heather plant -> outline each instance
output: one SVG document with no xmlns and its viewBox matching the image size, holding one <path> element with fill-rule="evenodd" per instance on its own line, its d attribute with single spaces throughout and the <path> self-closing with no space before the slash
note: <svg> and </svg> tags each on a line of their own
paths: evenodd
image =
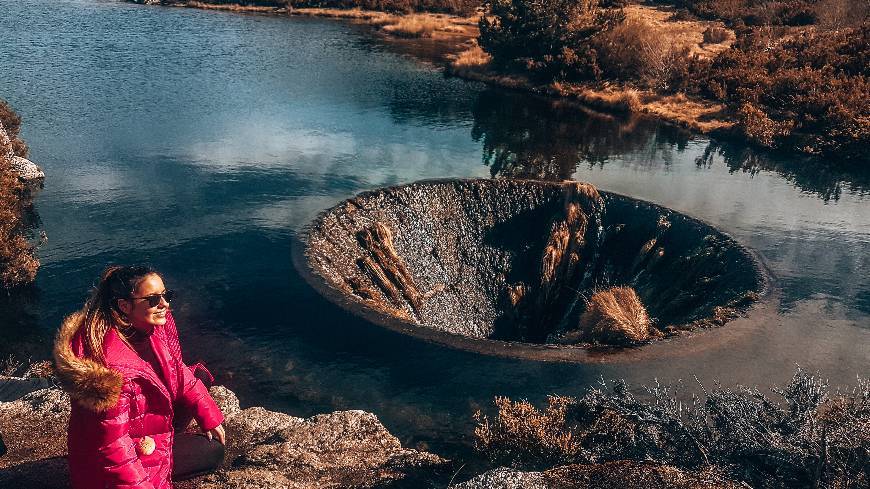
<svg viewBox="0 0 870 489">
<path fill-rule="evenodd" d="M 851 488 L 866 487 L 870 479 L 870 381 L 860 379 L 853 389 L 832 394 L 821 378 L 798 369 L 789 384 L 773 391 L 776 397 L 770 397 L 756 389 L 741 387 L 732 389 L 719 387 L 683 402 L 682 385 L 664 386 L 657 384 L 643 389 L 643 396 L 634 396 L 624 382 L 601 383 L 591 388 L 580 398 L 550 396 L 546 409 L 539 410 L 526 401 L 514 402 L 502 397 L 496 400 L 497 415 L 491 419 L 478 412 L 476 430 L 477 448 L 494 462 L 529 470 L 539 470 L 570 463 L 600 463 L 619 460 L 647 461 L 692 470 L 712 469 L 753 487 L 782 488 L 806 487 Z"/>
<path fill-rule="evenodd" d="M 504 67 L 518 67 L 542 79 L 587 80 L 600 78 L 602 73 L 598 63 L 598 55 L 590 41 L 597 34 L 611 28 L 624 20 L 622 9 L 609 7 L 610 3 L 599 0 L 485 0 L 484 5 L 485 12 L 479 23 L 480 30 L 479 45 L 492 56 L 494 64 Z"/>
<path fill-rule="evenodd" d="M 0 123 L 5 131 L 7 136 L 10 140 L 13 153 L 17 156 L 26 157 L 28 152 L 28 148 L 24 142 L 19 136 L 21 121 L 20 116 L 14 112 L 10 106 L 4 101 L 0 99 Z"/>
<path fill-rule="evenodd" d="M 639 19 L 631 19 L 620 23 L 595 38 L 593 43 L 598 57 L 598 61 L 605 78 L 635 82 L 642 86 L 659 89 L 668 89 L 676 71 L 681 65 L 685 65 L 688 55 L 687 48 L 681 48 L 672 44 L 667 35 L 657 29 L 652 25 Z"/>
<path fill-rule="evenodd" d="M 799 26 L 816 25 L 833 29 L 858 26 L 865 21 L 870 13 L 870 4 L 864 0 L 664 0 L 659 3 L 673 4 L 684 12 L 689 12 L 698 17 L 711 20 L 723 20 L 734 26 L 746 25 L 751 26 Z"/>
<path fill-rule="evenodd" d="M 34 254 L 33 247 L 28 239 L 25 217 L 25 205 L 23 201 L 27 198 L 27 190 L 12 169 L 12 157 L 25 155 L 27 151 L 26 145 L 18 137 L 20 119 L 5 102 L 0 102 L 0 288 L 9 288 L 27 284 L 34 280 L 39 263 Z"/>
<path fill-rule="evenodd" d="M 807 30 L 786 36 L 778 36 L 767 30 L 756 29 L 742 34 L 734 48 L 725 51 L 711 61 L 693 60 L 678 75 L 672 85 L 724 103 L 735 116 L 737 127 L 748 139 L 762 146 L 785 149 L 826 156 L 837 156 L 853 160 L 866 159 L 865 149 L 870 142 L 870 53 L 870 23 L 865 23 L 860 27 L 829 31 Z"/>
</svg>

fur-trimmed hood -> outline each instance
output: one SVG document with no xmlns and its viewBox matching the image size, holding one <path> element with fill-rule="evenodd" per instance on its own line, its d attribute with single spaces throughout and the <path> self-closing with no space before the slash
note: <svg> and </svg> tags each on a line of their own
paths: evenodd
<svg viewBox="0 0 870 489">
<path fill-rule="evenodd" d="M 56 337 L 54 347 L 54 356 L 57 375 L 64 390 L 70 395 L 71 399 L 86 409 L 97 412 L 105 411 L 117 404 L 123 385 L 123 374 L 95 360 L 84 357 L 84 348 L 83 337 L 80 330 L 84 322 L 85 315 L 83 311 L 78 311 L 65 318 Z"/>
</svg>

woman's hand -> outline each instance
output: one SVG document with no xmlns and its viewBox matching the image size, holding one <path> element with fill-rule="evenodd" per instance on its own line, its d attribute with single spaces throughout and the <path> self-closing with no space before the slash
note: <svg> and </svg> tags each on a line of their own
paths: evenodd
<svg viewBox="0 0 870 489">
<path fill-rule="evenodd" d="M 225 431 L 223 425 L 218 425 L 218 426 L 206 432 L 206 435 L 209 440 L 212 440 L 213 437 L 217 439 L 220 443 L 225 445 Z"/>
</svg>

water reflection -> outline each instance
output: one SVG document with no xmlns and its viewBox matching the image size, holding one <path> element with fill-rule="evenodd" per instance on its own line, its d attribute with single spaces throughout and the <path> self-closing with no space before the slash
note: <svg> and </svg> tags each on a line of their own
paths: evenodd
<svg viewBox="0 0 870 489">
<path fill-rule="evenodd" d="M 581 165 L 602 167 L 609 161 L 617 157 L 651 167 L 669 167 L 676 153 L 683 153 L 694 136 L 684 130 L 637 116 L 609 116 L 586 110 L 575 104 L 486 89 L 475 99 L 472 112 L 474 123 L 471 134 L 473 139 L 483 143 L 483 163 L 488 166 L 493 177 L 511 177 L 559 180 L 570 178 Z M 826 202 L 839 200 L 844 191 L 862 195 L 870 192 L 870 170 L 854 167 L 844 167 L 833 162 L 816 158 L 765 153 L 736 142 L 710 141 L 695 161 L 698 168 L 709 168 L 720 163 L 726 165 L 730 172 L 744 172 L 754 175 L 764 171 L 775 172 L 803 191 L 815 194 Z"/>
<path fill-rule="evenodd" d="M 755 175 L 763 171 L 775 172 L 803 191 L 815 194 L 825 201 L 838 201 L 841 197 L 844 189 L 851 193 L 864 195 L 870 192 L 870 171 L 865 168 L 843 166 L 833 162 L 811 157 L 774 155 L 763 153 L 738 143 L 711 141 L 695 162 L 700 167 L 711 167 L 720 159 L 732 173 L 739 171 Z"/>
<path fill-rule="evenodd" d="M 669 165 L 673 151 L 682 151 L 691 135 L 679 129 L 662 125 L 641 117 L 617 117 L 594 113 L 572 103 L 554 101 L 488 89 L 480 94 L 473 106 L 474 125 L 471 134 L 473 139 L 483 143 L 483 163 L 489 167 L 492 177 L 512 177 L 557 180 L 570 178 L 581 164 L 602 165 L 615 156 L 633 154 L 647 161 Z"/>
<path fill-rule="evenodd" d="M 6 352 L 13 350 L 20 361 L 33 357 L 38 359 L 44 356 L 43 348 L 38 346 L 39 331 L 35 326 L 39 317 L 40 301 L 40 290 L 34 285 L 26 285 L 7 290 L 0 289 L 0 344 L 5 345 L 1 353 L 5 359 Z M 39 192 L 42 188 L 42 181 L 26 183 L 19 205 L 25 235 L 33 245 L 39 247 L 45 240 L 45 233 L 40 229 L 42 222 L 36 207 Z"/>
</svg>

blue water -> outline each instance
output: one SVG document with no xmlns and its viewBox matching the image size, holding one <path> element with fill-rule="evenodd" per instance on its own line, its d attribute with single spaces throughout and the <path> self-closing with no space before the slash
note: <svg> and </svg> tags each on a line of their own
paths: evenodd
<svg viewBox="0 0 870 489">
<path fill-rule="evenodd" d="M 52 334 L 63 316 L 79 307 L 102 269 L 109 263 L 150 262 L 164 272 L 167 284 L 180 291 L 176 311 L 188 360 L 201 359 L 249 405 L 258 404 L 303 416 L 336 409 L 371 410 L 409 446 L 425 446 L 450 457 L 468 448 L 474 409 L 490 406 L 494 394 L 541 400 L 549 393 L 577 394 L 599 377 L 624 377 L 633 383 L 687 379 L 766 386 L 789 379 L 796 364 L 822 373 L 834 385 L 849 384 L 870 369 L 870 176 L 822 162 L 760 154 L 738 144 L 717 142 L 651 121 L 602 117 L 535 98 L 450 78 L 404 53 L 414 50 L 379 40 L 369 28 L 331 20 L 242 15 L 86 0 L 0 0 L 0 93 L 24 118 L 22 134 L 48 177 L 35 206 L 49 240 L 38 249 L 43 264 L 34 289 L 0 299 L 0 352 L 43 358 L 49 355 Z M 776 279 L 772 307 L 758 321 L 700 334 L 697 341 L 663 342 L 620 361 L 591 365 L 561 365 L 498 359 L 450 350 L 383 331 L 322 299 L 305 283 L 291 261 L 297 237 L 316 213 L 362 190 L 434 177 L 513 176 L 586 179 L 605 189 L 662 204 L 707 221 L 756 251 Z"/>
</svg>

